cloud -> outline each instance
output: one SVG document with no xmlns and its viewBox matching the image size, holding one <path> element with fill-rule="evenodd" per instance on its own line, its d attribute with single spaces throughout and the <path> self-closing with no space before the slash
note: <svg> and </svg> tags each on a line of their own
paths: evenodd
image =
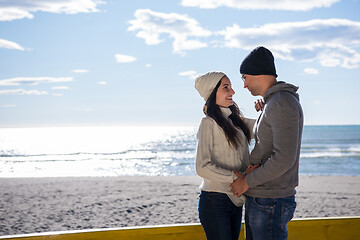
<svg viewBox="0 0 360 240">
<path fill-rule="evenodd" d="M 16 107 L 16 104 L 2 104 L 4 105 L 0 105 L 0 108 L 12 108 Z"/>
<path fill-rule="evenodd" d="M 84 107 L 86 108 L 79 108 L 73 109 L 80 112 L 92 112 L 93 110 L 93 109 L 89 107 Z"/>
<path fill-rule="evenodd" d="M 133 62 L 137 60 L 135 57 L 126 55 L 118 54 L 115 55 L 116 62 L 121 63 L 128 63 Z"/>
<path fill-rule="evenodd" d="M 144 65 L 148 68 L 149 68 L 153 65 L 149 64 Z"/>
<path fill-rule="evenodd" d="M 72 71 L 72 72 L 77 73 L 86 73 L 90 71 L 86 69 L 75 69 L 73 70 Z"/>
<path fill-rule="evenodd" d="M 145 39 L 145 43 L 148 45 L 157 45 L 165 41 L 164 39 L 160 38 L 160 34 L 168 34 L 171 39 L 173 39 L 173 51 L 176 53 L 184 54 L 184 51 L 207 47 L 207 44 L 198 40 L 199 37 L 207 37 L 213 34 L 210 31 L 203 29 L 196 20 L 185 15 L 181 15 L 176 13 L 167 13 L 155 12 L 148 9 L 137 9 L 134 15 L 136 19 L 128 22 L 132 26 L 128 27 L 128 31 L 139 31 L 136 35 L 137 37 Z"/>
<path fill-rule="evenodd" d="M 279 0 L 225 0 L 182 0 L 181 5 L 185 7 L 195 7 L 207 9 L 212 9 L 220 7 L 227 7 L 239 9 L 244 10 L 280 10 L 303 11 L 308 11 L 315 8 L 329 7 L 335 3 L 342 0 Z"/>
<path fill-rule="evenodd" d="M 304 71 L 304 73 L 308 74 L 315 75 L 319 74 L 319 71 L 317 69 L 311 68 L 305 68 Z"/>
<path fill-rule="evenodd" d="M 9 86 L 28 85 L 37 85 L 41 83 L 51 83 L 68 82 L 73 81 L 73 78 L 71 77 L 62 77 L 58 78 L 50 77 L 19 77 L 15 78 L 7 79 L 0 80 L 0 86 Z"/>
<path fill-rule="evenodd" d="M 33 90 L 15 89 L 13 90 L 0 90 L 0 95 L 47 95 L 49 94 L 45 91 Z"/>
<path fill-rule="evenodd" d="M 276 57 L 281 59 L 295 61 L 318 61 L 322 66 L 331 67 L 340 66 L 346 68 L 357 68 L 360 64 L 360 54 L 357 50 L 360 46 L 360 22 L 357 22 L 344 19 L 326 19 L 324 20 L 317 19 L 313 20 L 300 22 L 290 22 L 266 24 L 260 27 L 248 28 L 242 28 L 235 24 L 217 33 L 224 36 L 225 40 L 224 47 L 244 49 L 248 51 L 260 45 L 270 48 Z"/>
<path fill-rule="evenodd" d="M 107 82 L 105 81 L 101 81 L 97 83 L 100 85 L 107 85 Z"/>
<path fill-rule="evenodd" d="M 54 90 L 69 90 L 69 87 L 67 86 L 56 86 L 51 88 Z"/>
<path fill-rule="evenodd" d="M 194 79 L 199 75 L 196 71 L 190 70 L 191 71 L 180 72 L 179 75 L 182 76 L 186 76 L 190 78 L 190 79 Z"/>
<path fill-rule="evenodd" d="M 152 11 L 148 9 L 140 9 L 135 12 L 136 19 L 129 21 L 130 24 L 129 31 L 138 31 L 137 37 L 145 39 L 145 43 L 149 45 L 156 45 L 165 41 L 165 38 L 160 38 L 160 35 L 168 34 L 170 39 L 173 39 L 173 52 L 182 54 L 186 51 L 208 46 L 208 42 L 213 47 L 223 47 L 243 49 L 249 51 L 259 45 L 263 45 L 271 49 L 276 58 L 291 61 L 314 62 L 319 62 L 323 67 L 329 67 L 358 68 L 360 65 L 360 22 L 353 21 L 345 19 L 317 19 L 300 22 L 271 23 L 251 28 L 242 28 L 237 24 L 227 27 L 223 31 L 213 32 L 203 29 L 197 21 L 187 16 L 174 13 L 160 13 Z M 210 41 L 209 36 L 224 37 L 215 41 Z M 201 43 L 197 38 L 203 38 Z"/>
<path fill-rule="evenodd" d="M 0 21 L 9 21 L 26 18 L 31 19 L 35 17 L 32 13 L 40 11 L 44 12 L 72 14 L 81 13 L 100 12 L 97 8 L 98 4 L 103 4 L 104 2 L 96 0 L 80 0 L 82 1 L 74 0 L 33 0 L 29 1 L 11 0 L 2 0 L 0 3 Z"/>
<path fill-rule="evenodd" d="M 21 46 L 18 44 L 14 42 L 3 39 L 0 39 L 0 48 L 4 48 L 11 49 L 20 50 L 24 51 L 25 49 Z"/>
</svg>

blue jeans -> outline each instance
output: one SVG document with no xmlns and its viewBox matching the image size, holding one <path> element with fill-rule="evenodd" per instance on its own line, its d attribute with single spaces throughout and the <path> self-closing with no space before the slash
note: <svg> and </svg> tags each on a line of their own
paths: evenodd
<svg viewBox="0 0 360 240">
<path fill-rule="evenodd" d="M 199 203 L 198 208 L 200 221 L 204 229 L 206 236 L 208 240 L 238 240 L 240 232 L 241 227 L 242 213 L 242 206 L 238 207 L 234 205 L 227 195 L 223 193 L 201 191 L 199 198 Z"/>
<path fill-rule="evenodd" d="M 283 198 L 255 198 L 247 196 L 245 204 L 245 226 L 246 240 L 284 240 L 288 239 L 287 224 L 292 218 L 296 207 L 295 197 L 294 196 Z"/>
</svg>

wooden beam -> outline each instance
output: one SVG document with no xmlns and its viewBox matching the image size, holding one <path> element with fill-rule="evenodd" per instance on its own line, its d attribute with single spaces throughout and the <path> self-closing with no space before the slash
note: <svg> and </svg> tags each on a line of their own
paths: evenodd
<svg viewBox="0 0 360 240">
<path fill-rule="evenodd" d="M 108 239 L 115 240 L 163 240 L 206 240 L 204 232 L 200 224 L 183 224 L 181 225 L 170 225 L 152 226 L 136 227 L 122 228 L 104 229 L 88 230 L 68 231 L 44 233 L 18 235 L 10 236 L 2 236 L 0 239 L 15 240 L 104 240 Z M 288 225 L 289 239 L 296 240 L 346 240 L 360 239 L 360 215 L 353 217 L 323 218 L 293 219 Z M 244 240 L 244 223 L 242 227 L 239 240 Z"/>
</svg>

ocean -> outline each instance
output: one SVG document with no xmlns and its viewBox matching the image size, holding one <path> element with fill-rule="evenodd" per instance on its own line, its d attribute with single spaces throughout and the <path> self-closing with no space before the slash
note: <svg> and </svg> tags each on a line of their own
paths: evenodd
<svg viewBox="0 0 360 240">
<path fill-rule="evenodd" d="M 123 126 L 119 127 L 55 127 L 33 128 L 0 128 L 0 178 L 43 177 L 125 176 L 129 175 L 134 176 L 142 175 L 153 176 L 169 176 L 196 175 L 194 163 L 196 144 L 196 133 L 199 126 Z M 360 175 L 360 125 L 347 126 L 304 126 L 303 136 L 300 160 L 300 174 L 307 175 Z"/>
</svg>

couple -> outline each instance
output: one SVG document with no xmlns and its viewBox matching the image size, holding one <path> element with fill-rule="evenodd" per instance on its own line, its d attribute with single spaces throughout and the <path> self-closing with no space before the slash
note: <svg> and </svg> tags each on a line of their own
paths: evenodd
<svg viewBox="0 0 360 240">
<path fill-rule="evenodd" d="M 203 178 L 198 208 L 200 221 L 205 231 L 207 239 L 226 240 L 238 240 L 240 232 L 242 215 L 242 207 L 245 202 L 245 231 L 247 240 L 284 239 L 288 238 L 287 224 L 292 218 L 296 207 L 295 196 L 295 188 L 298 184 L 298 172 L 300 148 L 303 124 L 303 115 L 296 87 L 290 84 L 276 80 L 277 76 L 273 56 L 269 50 L 263 47 L 257 47 L 244 59 L 240 67 L 240 72 L 245 87 L 255 96 L 261 95 L 264 100 L 255 102 L 255 108 L 262 111 L 258 120 L 244 118 L 232 98 L 235 93 L 227 76 L 221 72 L 210 72 L 196 78 L 195 87 L 199 93 L 206 101 L 204 109 L 206 116 L 202 119 L 197 135 L 196 170 L 198 175 Z M 249 143 L 253 137 L 256 142 L 253 150 L 249 154 Z"/>
</svg>

